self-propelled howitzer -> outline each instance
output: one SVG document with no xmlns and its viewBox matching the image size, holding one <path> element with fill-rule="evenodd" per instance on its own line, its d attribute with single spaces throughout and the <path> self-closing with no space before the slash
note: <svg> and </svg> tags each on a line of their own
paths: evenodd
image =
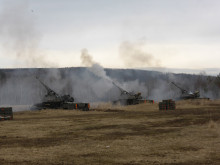
<svg viewBox="0 0 220 165">
<path fill-rule="evenodd" d="M 34 105 L 40 109 L 44 109 L 48 108 L 53 109 L 76 109 L 89 110 L 90 106 L 90 104 L 88 103 L 78 103 L 74 102 L 74 98 L 69 95 L 60 95 L 58 94 L 41 81 L 37 76 L 36 79 L 43 85 L 47 92 L 42 100 L 42 103 L 41 103 Z"/>
<path fill-rule="evenodd" d="M 170 82 L 181 91 L 181 94 L 180 99 L 196 99 L 200 97 L 200 92 L 198 91 L 193 92 L 189 92 L 186 90 L 180 87 L 173 82 Z"/>
<path fill-rule="evenodd" d="M 121 94 L 120 99 L 119 99 L 115 101 L 112 102 L 115 104 L 117 104 L 118 103 L 122 105 L 133 105 L 142 103 L 152 101 L 153 104 L 153 100 L 147 100 L 143 99 L 140 92 L 135 94 L 136 93 L 132 93 L 125 90 L 120 87 L 113 82 L 111 83 L 118 88 L 121 92 Z"/>
</svg>

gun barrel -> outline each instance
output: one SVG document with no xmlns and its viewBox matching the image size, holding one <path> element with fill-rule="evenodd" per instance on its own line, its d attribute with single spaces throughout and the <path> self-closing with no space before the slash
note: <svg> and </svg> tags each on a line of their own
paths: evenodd
<svg viewBox="0 0 220 165">
<path fill-rule="evenodd" d="M 180 89 L 182 93 L 185 93 L 188 92 L 184 89 L 183 89 L 177 85 L 173 82 L 171 82 L 173 85 Z"/>
<path fill-rule="evenodd" d="M 35 77 L 45 88 L 46 89 L 48 94 L 52 93 L 56 95 L 56 96 L 60 96 L 59 95 L 45 84 L 37 77 Z"/>
<path fill-rule="evenodd" d="M 115 84 L 116 83 L 112 81 L 112 84 L 115 85 L 121 92 L 122 93 L 128 94 L 129 95 L 133 95 L 131 94 L 127 91 L 123 89 L 117 85 Z"/>
</svg>

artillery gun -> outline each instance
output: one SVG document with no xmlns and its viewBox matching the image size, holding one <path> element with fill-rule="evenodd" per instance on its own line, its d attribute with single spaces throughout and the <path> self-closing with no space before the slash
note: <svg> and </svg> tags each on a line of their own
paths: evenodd
<svg viewBox="0 0 220 165">
<path fill-rule="evenodd" d="M 200 92 L 198 91 L 193 92 L 189 91 L 186 90 L 180 87 L 173 82 L 170 82 L 181 91 L 181 94 L 180 99 L 186 99 L 184 100 L 189 99 L 198 99 L 200 96 Z"/>
<path fill-rule="evenodd" d="M 136 93 L 130 92 L 129 92 L 123 89 L 117 85 L 113 82 L 111 83 L 118 88 L 121 92 L 121 95 L 119 100 L 113 101 L 113 104 L 117 104 L 118 103 L 122 105 L 133 105 L 143 103 L 148 101 L 150 100 L 144 100 L 142 97 L 140 92 L 135 94 Z"/>
<path fill-rule="evenodd" d="M 78 103 L 74 102 L 74 98 L 69 95 L 60 95 L 58 94 L 41 81 L 37 76 L 36 78 L 42 85 L 47 90 L 47 94 L 45 94 L 44 99 L 43 97 L 42 103 L 35 104 L 35 108 L 36 107 L 39 109 L 44 109 L 48 108 L 53 109 L 76 109 L 89 110 L 90 106 L 90 104 L 88 103 Z"/>
</svg>

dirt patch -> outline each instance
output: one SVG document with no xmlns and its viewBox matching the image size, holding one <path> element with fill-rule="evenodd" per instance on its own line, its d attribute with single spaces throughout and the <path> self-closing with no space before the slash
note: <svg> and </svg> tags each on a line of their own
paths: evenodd
<svg viewBox="0 0 220 165">
<path fill-rule="evenodd" d="M 45 147 L 56 146 L 56 145 L 61 143 L 64 139 L 63 138 L 53 137 L 37 138 L 32 138 L 16 137 L 15 138 L 9 137 L 1 137 L 0 140 L 0 146 L 3 147 L 16 147 L 14 146 L 21 147 L 39 147 Z"/>
<path fill-rule="evenodd" d="M 220 146 L 219 135 L 220 105 L 212 103 L 209 107 L 208 103 L 203 103 L 198 105 L 184 104 L 182 105 L 178 104 L 178 109 L 174 111 L 158 111 L 158 104 L 150 105 L 146 104 L 116 108 L 115 107 L 103 109 L 100 111 L 90 111 L 86 112 L 76 111 L 66 111 L 56 110 L 15 113 L 13 121 L 5 121 L 1 123 L 0 140 L 0 158 L 1 164 L 51 164 L 55 165 L 62 164 L 118 164 L 116 165 L 138 164 L 142 165 L 149 164 L 180 164 L 184 165 L 193 164 L 220 164 L 220 157 L 219 150 Z"/>
<path fill-rule="evenodd" d="M 103 135 L 96 137 L 95 137 L 92 139 L 104 141 L 107 140 L 111 140 L 124 139 L 129 137 L 130 136 L 155 136 L 163 134 L 167 134 L 177 132 L 180 130 L 175 128 L 167 129 L 152 129 L 154 130 L 147 128 L 149 129 L 143 129 L 145 130 L 139 129 L 135 129 L 134 127 L 129 130 L 133 130 L 129 132 L 130 131 L 121 132 L 123 131 L 116 131 L 109 133 L 107 133 Z"/>
<path fill-rule="evenodd" d="M 105 112 L 124 112 L 124 110 L 120 110 L 109 109 L 107 110 L 103 111 Z"/>
<path fill-rule="evenodd" d="M 90 126 L 85 128 L 84 130 L 95 130 L 108 129 L 115 129 L 121 127 L 122 127 L 122 125 L 118 126 L 120 125 L 106 125 L 102 126 Z"/>
<path fill-rule="evenodd" d="M 0 159 L 1 164 L 4 165 L 4 164 L 9 165 L 9 164 L 12 165 L 19 165 L 17 164 L 22 165 L 31 165 L 29 164 L 33 165 L 38 164 L 31 161 L 9 161 L 4 159 Z"/>
<path fill-rule="evenodd" d="M 102 155 L 98 153 L 85 153 L 87 154 L 82 154 L 77 156 L 84 157 L 98 157 Z"/>
<path fill-rule="evenodd" d="M 197 151 L 201 149 L 201 148 L 194 146 L 173 146 L 172 149 L 176 151 L 180 151 L 184 152 L 191 151 Z"/>
</svg>

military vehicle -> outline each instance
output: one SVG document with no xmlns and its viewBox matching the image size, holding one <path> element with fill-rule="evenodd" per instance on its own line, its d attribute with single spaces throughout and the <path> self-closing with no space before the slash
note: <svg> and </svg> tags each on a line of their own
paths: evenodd
<svg viewBox="0 0 220 165">
<path fill-rule="evenodd" d="M 151 100 L 147 100 L 143 99 L 140 92 L 135 94 L 136 93 L 130 92 L 129 92 L 123 89 L 117 85 L 113 82 L 111 83 L 118 88 L 121 92 L 121 94 L 120 99 L 113 101 L 113 104 L 129 105 L 133 105 L 143 103 L 149 102 L 152 103 L 155 101 Z"/>
<path fill-rule="evenodd" d="M 189 91 L 186 90 L 180 87 L 173 82 L 170 82 L 181 91 L 181 94 L 180 99 L 198 99 L 200 96 L 200 92 L 198 91 L 193 92 Z"/>
<path fill-rule="evenodd" d="M 78 103 L 74 102 L 74 98 L 69 95 L 62 95 L 62 96 L 58 94 L 41 81 L 37 76 L 36 78 L 44 87 L 47 91 L 47 93 L 44 97 L 41 103 L 35 104 L 34 106 L 39 109 L 47 109 L 45 108 L 54 109 L 81 109 L 86 111 L 89 110 L 90 106 L 90 104 L 88 103 Z"/>
</svg>

